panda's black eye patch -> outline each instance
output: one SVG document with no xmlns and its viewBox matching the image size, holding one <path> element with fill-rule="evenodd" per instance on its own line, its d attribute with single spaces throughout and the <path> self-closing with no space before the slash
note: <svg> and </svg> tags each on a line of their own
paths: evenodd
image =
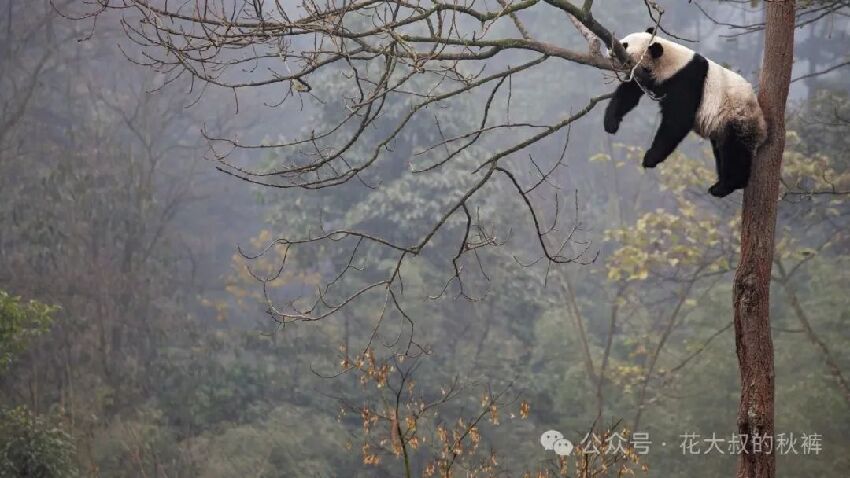
<svg viewBox="0 0 850 478">
<path fill-rule="evenodd" d="M 625 49 L 629 48 L 628 47 L 628 42 L 622 42 L 622 47 Z"/>
</svg>

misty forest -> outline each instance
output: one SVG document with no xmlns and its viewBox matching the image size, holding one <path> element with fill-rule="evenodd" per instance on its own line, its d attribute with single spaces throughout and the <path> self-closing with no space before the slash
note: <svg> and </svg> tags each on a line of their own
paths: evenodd
<svg viewBox="0 0 850 478">
<path fill-rule="evenodd" d="M 850 466 L 850 25 L 849 0 L 0 0 L 0 477 L 524 477 L 847 477 Z M 767 136 L 755 152 L 748 186 L 721 198 L 707 192 L 717 180 L 714 142 L 691 132 L 657 168 L 641 166 L 659 127 L 690 128 L 690 119 L 660 115 L 666 97 L 649 90 L 612 135 L 603 119 L 615 88 L 640 79 L 652 48 L 635 57 L 620 40 L 634 31 L 663 43 L 669 59 L 672 41 L 713 61 L 708 71 L 734 71 L 753 86 L 758 98 L 748 108 L 764 116 Z M 726 86 L 706 80 L 706 93 Z"/>
</svg>

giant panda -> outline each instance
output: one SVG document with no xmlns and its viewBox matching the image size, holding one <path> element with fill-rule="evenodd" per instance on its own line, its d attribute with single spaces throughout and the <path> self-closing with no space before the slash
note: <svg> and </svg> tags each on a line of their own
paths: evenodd
<svg viewBox="0 0 850 478">
<path fill-rule="evenodd" d="M 723 197 L 747 185 L 756 149 L 766 140 L 767 126 L 751 84 L 738 74 L 725 68 L 682 45 L 656 36 L 652 27 L 648 31 L 626 35 L 621 41 L 623 47 L 637 65 L 631 78 L 617 87 L 605 111 L 604 128 L 610 134 L 616 133 L 624 116 L 635 107 L 645 91 L 660 101 L 661 123 L 650 148 L 646 151 L 642 165 L 650 169 L 664 161 L 691 130 L 711 141 L 719 180 L 708 190 L 713 196 Z"/>
</svg>

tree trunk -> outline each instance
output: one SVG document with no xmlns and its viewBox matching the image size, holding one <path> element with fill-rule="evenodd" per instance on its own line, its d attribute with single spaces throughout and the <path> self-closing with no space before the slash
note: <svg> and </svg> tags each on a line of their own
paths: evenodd
<svg viewBox="0 0 850 478">
<path fill-rule="evenodd" d="M 774 436 L 774 363 L 769 311 L 769 292 L 774 251 L 774 241 L 780 172 L 785 143 L 784 117 L 793 60 L 795 0 L 776 0 L 765 3 L 765 44 L 758 98 L 768 124 L 768 140 L 758 151 L 754 161 L 751 180 L 744 193 L 742 213 L 741 256 L 734 283 L 734 315 L 735 335 L 741 382 L 741 396 L 737 422 L 738 432 L 744 447 L 739 459 L 737 477 L 742 478 L 771 478 L 775 476 L 775 459 L 771 447 L 759 447 L 758 438 Z"/>
</svg>

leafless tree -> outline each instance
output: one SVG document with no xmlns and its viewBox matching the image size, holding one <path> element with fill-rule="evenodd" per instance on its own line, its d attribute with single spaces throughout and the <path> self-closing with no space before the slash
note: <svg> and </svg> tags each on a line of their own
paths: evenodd
<svg viewBox="0 0 850 478">
<path fill-rule="evenodd" d="M 143 56 L 132 59 L 167 75 L 170 81 L 189 76 L 203 88 L 210 84 L 232 89 L 237 102 L 240 89 L 272 85 L 285 86 L 276 104 L 302 104 L 307 95 L 319 101 L 340 101 L 325 97 L 317 79 L 330 72 L 345 81 L 350 92 L 343 99 L 345 115 L 322 131 L 309 130 L 291 140 L 251 145 L 234 138 L 210 137 L 219 169 L 242 180 L 272 188 L 314 190 L 337 187 L 353 181 L 376 188 L 370 173 L 379 161 L 390 154 L 394 142 L 417 115 L 431 115 L 443 138 L 408 163 L 413 175 L 445 174 L 478 143 L 489 138 L 521 138 L 473 161 L 461 193 L 446 204 L 437 218 L 411 243 L 344 226 L 322 228 L 307 237 L 280 237 L 252 259 L 274 249 L 283 250 L 280 272 L 296 249 L 327 243 L 349 250 L 347 264 L 307 302 L 276 304 L 266 294 L 269 313 L 282 323 L 323 319 L 369 294 L 382 294 L 384 304 L 378 322 L 391 310 L 409 320 L 398 299 L 403 289 L 402 269 L 406 261 L 423 253 L 450 224 L 459 224 L 464 232 L 452 260 L 453 272 L 442 292 L 453 286 L 461 288 L 464 266 L 478 262 L 479 251 L 502 242 L 483 221 L 472 201 L 490 184 L 499 181 L 517 195 L 518 202 L 526 211 L 541 256 L 530 263 L 586 262 L 594 258 L 577 236 L 581 224 L 576 220 L 564 227 L 561 216 L 575 212 L 562 197 L 555 196 L 554 218 L 541 207 L 541 191 L 562 165 L 563 156 L 545 165 L 515 154 L 549 137 L 569 132 L 570 125 L 587 114 L 608 96 L 591 97 L 586 105 L 547 125 L 493 119 L 494 99 L 501 94 L 509 104 L 513 80 L 546 62 L 567 61 L 587 65 L 621 75 L 629 75 L 627 57 L 612 33 L 594 19 L 591 0 L 577 6 L 566 0 L 477 2 L 367 1 L 289 2 L 253 1 L 176 3 L 139 0 L 99 0 L 99 8 L 84 15 L 95 18 L 120 11 L 120 20 L 130 39 L 143 48 Z M 548 9 L 570 21 L 588 43 L 573 49 L 540 40 L 523 24 L 521 16 L 531 9 Z M 486 103 L 476 129 L 447 134 L 435 110 L 480 90 Z M 344 277 L 361 272 L 360 261 L 376 247 L 391 254 L 395 265 L 386 277 L 351 290 L 343 290 Z M 235 152 L 246 150 L 274 150 L 282 159 L 270 167 L 258 169 L 241 165 Z M 389 125 L 382 122 L 385 109 L 395 101 L 410 106 L 399 122 Z M 364 142 L 368 130 L 390 131 L 379 141 Z M 650 1 L 646 7 L 657 25 L 663 12 Z M 611 47 L 611 54 L 602 54 L 601 44 Z M 258 277 L 264 284 L 276 278 Z"/>
</svg>

